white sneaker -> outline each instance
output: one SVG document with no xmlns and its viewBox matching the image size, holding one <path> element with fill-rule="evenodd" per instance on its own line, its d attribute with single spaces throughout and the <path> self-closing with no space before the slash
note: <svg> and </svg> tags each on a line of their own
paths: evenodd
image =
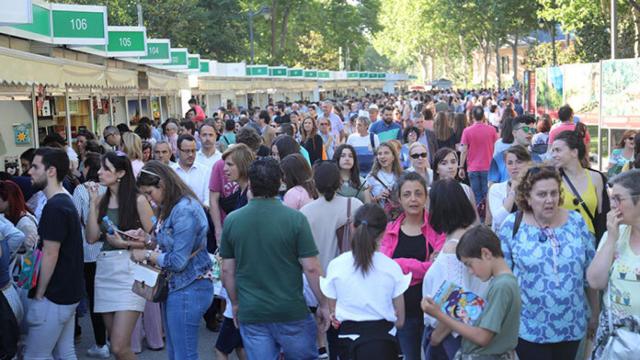
<svg viewBox="0 0 640 360">
<path fill-rule="evenodd" d="M 110 353 L 109 348 L 107 345 L 103 345 L 102 347 L 98 347 L 95 343 L 92 347 L 87 350 L 87 356 L 97 358 L 101 358 L 105 359 L 110 357 Z"/>
</svg>

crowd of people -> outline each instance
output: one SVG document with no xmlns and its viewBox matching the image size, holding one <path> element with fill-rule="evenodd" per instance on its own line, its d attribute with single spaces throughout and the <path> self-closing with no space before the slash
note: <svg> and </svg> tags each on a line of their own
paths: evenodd
<svg viewBox="0 0 640 360">
<path fill-rule="evenodd" d="M 640 340 L 640 132 L 628 130 L 611 156 L 605 173 L 590 168 L 589 135 L 568 104 L 558 109 L 558 121 L 525 113 L 517 91 L 450 90 L 402 95 L 385 94 L 310 102 L 280 102 L 250 109 L 219 108 L 210 119 L 194 98 L 184 119 L 169 118 L 160 124 L 141 117 L 133 130 L 123 124 L 103 128 L 101 140 L 88 131 L 78 133 L 74 145 L 58 134 L 47 135 L 41 147 L 23 152 L 21 176 L 2 175 L 0 186 L 0 359 L 77 359 L 74 341 L 82 333 L 77 317 L 89 314 L 94 343 L 86 355 L 97 358 L 135 359 L 139 352 L 165 349 L 169 359 L 198 359 L 199 327 L 218 333 L 207 346 L 222 360 L 234 353 L 241 359 L 486 359 L 607 359 L 621 351 L 614 343 L 622 328 Z M 628 356 L 639 349 L 637 342 L 628 344 Z"/>
</svg>

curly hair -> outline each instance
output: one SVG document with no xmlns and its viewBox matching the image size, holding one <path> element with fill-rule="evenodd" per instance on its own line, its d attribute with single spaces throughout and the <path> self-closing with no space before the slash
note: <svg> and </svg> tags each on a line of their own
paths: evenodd
<svg viewBox="0 0 640 360">
<path fill-rule="evenodd" d="M 528 198 L 530 197 L 533 186 L 539 181 L 549 179 L 553 179 L 557 182 L 559 190 L 559 199 L 558 206 L 562 205 L 564 200 L 561 176 L 555 167 L 542 165 L 534 165 L 525 174 L 516 189 L 516 198 L 515 200 L 518 208 L 524 211 L 531 211 L 532 209 L 529 203 Z"/>
</svg>

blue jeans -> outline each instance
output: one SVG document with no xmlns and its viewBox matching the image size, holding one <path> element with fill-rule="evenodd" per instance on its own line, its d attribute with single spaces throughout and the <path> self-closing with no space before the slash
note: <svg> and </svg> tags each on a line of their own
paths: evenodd
<svg viewBox="0 0 640 360">
<path fill-rule="evenodd" d="M 455 337 L 450 333 L 438 346 L 432 346 L 430 343 L 431 333 L 433 332 L 434 328 L 427 326 L 424 331 L 423 342 L 423 347 L 425 358 L 427 360 L 449 360 L 453 359 L 456 353 L 460 349 L 461 343 L 461 336 Z"/>
<path fill-rule="evenodd" d="M 479 204 L 486 197 L 488 190 L 488 171 L 479 171 L 475 172 L 469 172 L 468 174 L 470 185 L 475 196 L 476 204 Z"/>
<path fill-rule="evenodd" d="M 213 284 L 208 278 L 195 281 L 186 287 L 170 293 L 163 307 L 164 329 L 165 329 L 167 353 L 170 360 L 184 360 L 199 359 L 198 354 L 198 332 L 202 317 L 209 307 L 213 299 Z"/>
<path fill-rule="evenodd" d="M 240 331 L 246 354 L 249 360 L 277 360 L 281 351 L 284 353 L 285 359 L 308 360 L 316 360 L 318 357 L 318 350 L 316 346 L 316 339 L 317 329 L 316 324 L 311 314 L 301 320 L 288 322 L 270 323 L 240 323 Z"/>
<path fill-rule="evenodd" d="M 406 318 L 403 327 L 397 330 L 397 338 L 405 360 L 421 360 L 421 344 L 424 327 L 424 321 L 423 317 L 417 317 L 415 318 Z"/>
</svg>

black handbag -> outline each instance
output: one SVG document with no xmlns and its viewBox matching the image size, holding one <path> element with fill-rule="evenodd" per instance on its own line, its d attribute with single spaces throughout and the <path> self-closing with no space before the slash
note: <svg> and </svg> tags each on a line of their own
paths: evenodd
<svg viewBox="0 0 640 360">
<path fill-rule="evenodd" d="M 20 333 L 16 318 L 7 300 L 2 292 L 0 292 L 0 334 L 2 334 L 0 337 L 0 360 L 11 359 L 16 355 Z"/>
</svg>

